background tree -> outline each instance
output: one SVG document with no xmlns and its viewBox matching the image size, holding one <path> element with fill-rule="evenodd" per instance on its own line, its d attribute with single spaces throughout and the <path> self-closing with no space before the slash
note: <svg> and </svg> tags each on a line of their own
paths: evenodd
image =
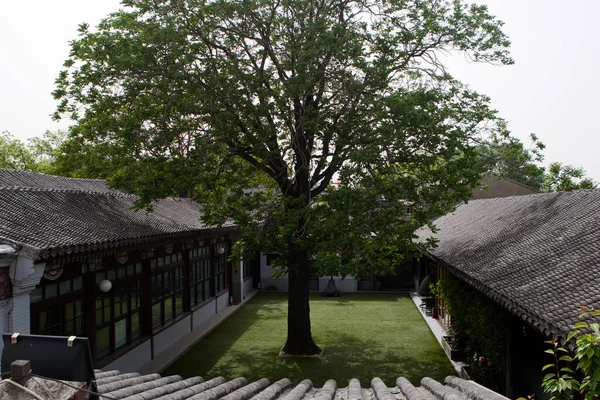
<svg viewBox="0 0 600 400">
<path fill-rule="evenodd" d="M 7 131 L 0 133 L 0 168 L 23 170 L 53 174 L 61 173 L 56 168 L 55 162 L 56 162 L 62 145 L 67 136 L 66 131 L 59 130 L 55 131 L 47 130 L 42 137 L 33 137 L 24 142 L 14 137 Z"/>
<path fill-rule="evenodd" d="M 585 170 L 558 162 L 551 163 L 547 169 L 541 164 L 544 159 L 543 151 L 545 146 L 534 133 L 530 135 L 531 142 L 528 148 L 518 139 L 510 135 L 503 122 L 499 122 L 498 129 L 476 147 L 478 158 L 475 169 L 482 174 L 490 173 L 498 177 L 512 179 L 539 190 L 548 192 L 567 191 L 582 189 L 593 189 L 597 187 L 597 183 L 590 178 L 585 176 Z"/>
<path fill-rule="evenodd" d="M 34 163 L 34 156 L 23 142 L 13 136 L 7 131 L 0 132 L 0 168 L 11 169 L 19 169 L 24 170 L 31 169 Z"/>
<path fill-rule="evenodd" d="M 585 169 L 576 167 L 569 165 L 564 165 L 558 162 L 552 162 L 549 166 L 544 178 L 543 187 L 544 190 L 553 192 L 558 191 L 569 191 L 581 189 L 594 189 L 597 187 L 597 183 L 590 178 L 585 176 Z"/>
<path fill-rule="evenodd" d="M 536 189 L 542 189 L 545 177 L 545 169 L 541 164 L 544 157 L 542 152 L 545 146 L 534 133 L 530 135 L 531 143 L 528 148 L 518 139 L 512 136 L 501 123 L 501 128 L 493 132 L 485 142 L 477 146 L 478 160 L 476 167 L 481 174 L 490 173 L 499 177 L 512 179 Z"/>
<path fill-rule="evenodd" d="M 111 182 L 141 195 L 140 207 L 156 198 L 171 195 L 193 195 L 206 206 L 205 222 L 217 224 L 234 217 L 244 239 L 238 246 L 278 252 L 279 270 L 289 276 L 288 337 L 283 351 L 293 354 L 312 354 L 320 351 L 311 338 L 307 279 L 311 266 L 331 272 L 331 254 L 340 251 L 347 262 L 338 264 L 341 274 L 358 275 L 367 267 L 376 272 L 390 271 L 400 255 L 426 246 L 413 242 L 415 230 L 436 214 L 446 213 L 458 199 L 467 199 L 479 175 L 472 168 L 476 158 L 471 143 L 482 127 L 495 117 L 487 98 L 467 89 L 449 75 L 436 55 L 458 50 L 474 61 L 504 64 L 513 63 L 507 52 L 509 42 L 485 6 L 464 4 L 460 1 L 386 0 L 153 0 L 124 0 L 127 9 L 108 16 L 94 32 L 82 24 L 79 38 L 72 42 L 70 57 L 58 78 L 55 96 L 60 102 L 56 117 L 66 113 L 78 122 L 69 141 L 84 149 L 99 149 L 88 161 L 99 160 Z M 343 182 L 336 190 L 329 186 L 334 176 Z M 407 206 L 414 211 L 408 218 Z"/>
</svg>

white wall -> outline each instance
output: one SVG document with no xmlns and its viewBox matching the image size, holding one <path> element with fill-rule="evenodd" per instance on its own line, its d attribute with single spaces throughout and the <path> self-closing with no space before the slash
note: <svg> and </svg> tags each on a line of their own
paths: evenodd
<svg viewBox="0 0 600 400">
<path fill-rule="evenodd" d="M 30 334 L 30 299 L 29 292 L 17 295 L 12 298 L 12 314 L 10 320 L 11 323 L 8 329 L 12 332 L 18 332 L 22 334 Z"/>
<path fill-rule="evenodd" d="M 265 290 L 272 289 L 280 291 L 288 291 L 288 282 L 287 275 L 277 278 L 272 278 L 272 274 L 274 273 L 274 269 L 271 266 L 267 265 L 267 255 L 262 253 L 260 257 L 261 285 L 261 289 Z"/>
<path fill-rule="evenodd" d="M 277 278 L 271 278 L 274 270 L 271 266 L 267 265 L 267 255 L 262 253 L 260 257 L 261 279 L 261 290 L 267 290 L 271 289 L 279 291 L 288 291 L 288 280 L 287 275 Z M 347 277 L 344 279 L 338 276 L 334 276 L 334 280 L 336 281 L 336 287 L 342 292 L 356 292 L 358 289 L 358 281 L 351 277 Z M 324 291 L 330 278 L 331 277 L 323 277 L 319 279 L 319 291 Z"/>
<path fill-rule="evenodd" d="M 358 287 L 358 281 L 351 277 L 347 277 L 344 279 L 338 276 L 333 276 L 337 289 L 343 292 L 356 292 Z M 324 291 L 331 277 L 325 277 L 323 278 L 319 278 L 319 291 Z"/>
<path fill-rule="evenodd" d="M 107 365 L 102 369 L 105 371 L 114 370 L 118 370 L 122 372 L 135 372 L 151 361 L 151 340 L 148 339 L 116 360 Z"/>
<path fill-rule="evenodd" d="M 253 278 L 249 278 L 243 282 L 243 298 L 244 300 L 246 296 L 253 288 Z"/>
<path fill-rule="evenodd" d="M 216 307 L 214 302 L 217 301 L 213 299 L 200 308 L 193 312 L 192 321 L 192 329 L 195 330 L 203 324 L 211 317 L 215 314 Z"/>
<path fill-rule="evenodd" d="M 190 317 L 189 315 L 176 323 L 170 326 L 154 336 L 153 342 L 154 348 L 154 357 L 157 356 L 179 340 L 188 333 L 190 332 Z"/>
<path fill-rule="evenodd" d="M 229 306 L 229 297 L 230 295 L 229 290 L 218 297 L 217 298 L 217 311 L 219 311 Z"/>
</svg>

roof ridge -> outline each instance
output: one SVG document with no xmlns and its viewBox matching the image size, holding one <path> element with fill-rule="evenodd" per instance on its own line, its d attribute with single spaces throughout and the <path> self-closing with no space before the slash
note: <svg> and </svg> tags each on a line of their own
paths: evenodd
<svg viewBox="0 0 600 400">
<path fill-rule="evenodd" d="M 468 203 L 476 202 L 491 201 L 498 201 L 509 200 L 522 199 L 533 196 L 562 196 L 564 195 L 569 196 L 573 195 L 577 193 L 594 192 L 600 193 L 600 188 L 593 189 L 580 189 L 569 191 L 543 192 L 534 193 L 517 195 L 507 196 L 503 196 L 486 198 L 474 199 L 469 199 Z M 463 205 L 467 203 L 462 203 L 459 205 Z"/>
<path fill-rule="evenodd" d="M 51 174 L 31 171 L 14 169 L 0 168 L 0 172 L 4 171 L 4 172 L 20 174 L 25 174 L 41 176 L 50 176 L 56 178 L 75 181 L 81 181 L 102 182 L 107 183 L 107 179 L 91 178 L 83 178 L 71 177 L 60 175 L 55 175 Z"/>
<path fill-rule="evenodd" d="M 0 190 L 8 190 L 28 192 L 56 192 L 75 193 L 98 194 L 108 195 L 118 197 L 138 197 L 137 195 L 124 192 L 120 191 L 116 189 L 104 191 L 92 190 L 87 190 L 75 188 L 49 188 L 41 187 L 21 186 L 3 185 L 5 186 L 0 186 Z"/>
</svg>

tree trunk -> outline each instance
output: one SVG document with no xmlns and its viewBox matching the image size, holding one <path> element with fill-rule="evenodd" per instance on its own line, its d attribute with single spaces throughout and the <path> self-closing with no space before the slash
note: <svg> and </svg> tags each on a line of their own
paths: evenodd
<svg viewBox="0 0 600 400">
<path fill-rule="evenodd" d="M 309 299 L 309 259 L 307 250 L 301 250 L 290 253 L 291 262 L 295 263 L 289 270 L 288 283 L 288 334 L 286 343 L 283 350 L 285 354 L 296 355 L 312 355 L 320 353 L 321 349 L 313 342 L 311 331 Z"/>
</svg>

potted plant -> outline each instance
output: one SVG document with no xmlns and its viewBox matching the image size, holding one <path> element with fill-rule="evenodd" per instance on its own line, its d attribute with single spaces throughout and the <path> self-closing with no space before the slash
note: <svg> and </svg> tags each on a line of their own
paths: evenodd
<svg viewBox="0 0 600 400">
<path fill-rule="evenodd" d="M 442 336 L 442 347 L 448 356 L 452 361 L 464 361 L 466 358 L 466 336 L 460 333 L 453 329 L 449 329 L 449 336 Z"/>
</svg>

